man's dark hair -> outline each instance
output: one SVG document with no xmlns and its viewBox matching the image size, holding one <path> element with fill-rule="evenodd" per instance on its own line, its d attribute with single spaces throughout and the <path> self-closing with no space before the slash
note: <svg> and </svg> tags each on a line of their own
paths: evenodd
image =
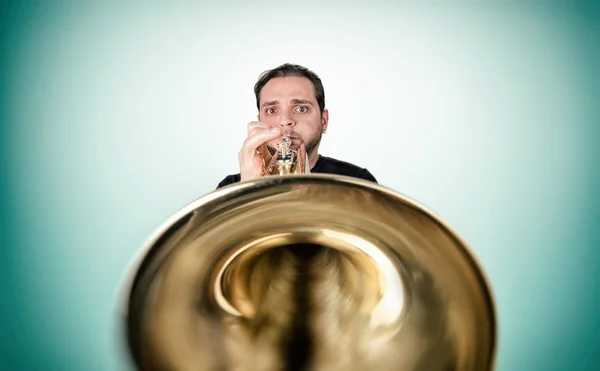
<svg viewBox="0 0 600 371">
<path fill-rule="evenodd" d="M 308 78 L 312 83 L 314 87 L 315 96 L 321 112 L 322 114 L 325 107 L 325 98 L 324 89 L 320 78 L 312 71 L 305 67 L 295 64 L 286 63 L 280 66 L 262 73 L 254 87 L 257 107 L 260 111 L 260 94 L 264 86 L 273 78 L 295 76 Z"/>
</svg>

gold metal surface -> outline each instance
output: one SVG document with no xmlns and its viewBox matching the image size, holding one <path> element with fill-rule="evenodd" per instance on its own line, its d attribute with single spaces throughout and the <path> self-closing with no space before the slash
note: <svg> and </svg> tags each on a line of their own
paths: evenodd
<svg viewBox="0 0 600 371">
<path fill-rule="evenodd" d="M 127 288 L 126 321 L 128 348 L 137 370 L 338 370 L 469 371 L 493 369 L 496 343 L 496 318 L 492 295 L 482 271 L 464 242 L 432 212 L 401 194 L 371 182 L 342 176 L 306 173 L 306 153 L 303 144 L 294 149 L 290 137 L 284 136 L 275 151 L 263 153 L 263 177 L 222 188 L 196 201 L 172 217 L 156 233 L 141 252 Z"/>
<path fill-rule="evenodd" d="M 304 144 L 301 145 L 297 148 L 293 148 L 291 139 L 287 136 L 283 136 L 281 142 L 277 143 L 277 148 L 274 153 L 270 158 L 268 165 L 265 165 L 268 158 L 267 153 L 259 155 L 263 155 L 263 176 L 277 175 L 282 176 L 282 175 L 299 174 L 305 173 L 306 169 L 306 154 Z M 265 147 L 264 152 L 268 151 Z"/>
<path fill-rule="evenodd" d="M 422 206 L 401 194 L 371 182 L 342 176 L 315 174 L 297 174 L 278 177 L 266 177 L 221 188 L 189 205 L 167 221 L 148 242 L 134 267 L 126 302 L 126 325 L 129 350 L 138 370 L 325 370 L 480 371 L 493 369 L 496 343 L 496 319 L 492 294 L 481 269 L 466 245 L 441 219 Z"/>
</svg>

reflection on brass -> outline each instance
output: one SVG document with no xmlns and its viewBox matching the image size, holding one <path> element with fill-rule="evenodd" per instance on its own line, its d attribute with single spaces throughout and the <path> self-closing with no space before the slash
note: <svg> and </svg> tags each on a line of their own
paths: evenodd
<svg viewBox="0 0 600 371">
<path fill-rule="evenodd" d="M 263 157 L 263 176 L 274 175 L 285 175 L 305 173 L 306 155 L 304 144 L 301 144 L 297 150 L 292 147 L 292 141 L 288 136 L 283 136 L 281 141 L 277 145 L 277 149 L 269 154 L 271 158 L 267 166 L 265 163 L 265 157 Z"/>
<path fill-rule="evenodd" d="M 493 369 L 496 343 L 496 318 L 492 294 L 483 272 L 465 243 L 439 218 L 427 209 L 401 194 L 371 182 L 342 176 L 319 174 L 292 174 L 283 176 L 269 176 L 224 187 L 205 196 L 175 214 L 151 237 L 132 270 L 125 303 L 128 351 L 137 369 L 184 371 L 215 370 L 424 371 L 480 371 Z"/>
</svg>

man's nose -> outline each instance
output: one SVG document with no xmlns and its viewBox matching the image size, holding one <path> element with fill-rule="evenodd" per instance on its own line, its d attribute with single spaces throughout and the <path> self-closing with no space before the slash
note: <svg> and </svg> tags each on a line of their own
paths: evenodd
<svg viewBox="0 0 600 371">
<path fill-rule="evenodd" d="M 279 126 L 282 127 L 294 126 L 295 122 L 291 119 L 290 119 L 287 118 L 280 121 L 279 122 Z"/>
<path fill-rule="evenodd" d="M 295 122 L 291 113 L 287 110 L 282 110 L 278 123 L 280 127 L 287 127 L 294 126 Z"/>
</svg>

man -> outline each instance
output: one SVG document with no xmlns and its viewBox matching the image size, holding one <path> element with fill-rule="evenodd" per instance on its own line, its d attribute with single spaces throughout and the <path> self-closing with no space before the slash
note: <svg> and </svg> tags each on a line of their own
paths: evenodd
<svg viewBox="0 0 600 371">
<path fill-rule="evenodd" d="M 284 133 L 292 138 L 292 148 L 297 148 L 303 143 L 307 154 L 310 173 L 323 173 L 343 175 L 364 179 L 377 183 L 375 177 L 366 169 L 347 162 L 320 155 L 319 148 L 322 136 L 327 130 L 329 118 L 325 103 L 324 89 L 320 79 L 316 74 L 305 67 L 293 64 L 285 64 L 261 74 L 254 88 L 258 111 L 257 120 L 248 124 L 248 135 L 238 155 L 240 173 L 229 175 L 218 184 L 218 188 L 241 181 L 250 180 L 261 176 L 262 160 L 256 150 L 264 146 L 270 147 L 273 151 Z"/>
<path fill-rule="evenodd" d="M 246 306 L 253 314 L 242 319 L 235 318 L 226 323 L 223 338 L 227 358 L 232 368 L 242 370 L 299 370 L 314 369 L 331 370 L 382 369 L 380 360 L 382 351 L 389 352 L 389 348 L 376 343 L 374 347 L 368 347 L 375 331 L 364 318 L 363 312 L 379 300 L 378 283 L 370 275 L 360 271 L 352 259 L 336 250 L 308 244 L 301 244 L 269 249 L 258 254 L 246 270 L 249 292 L 244 298 Z M 219 183 L 217 188 L 262 176 L 263 160 L 256 151 L 272 156 L 283 135 L 289 136 L 295 149 L 305 148 L 309 172 L 344 175 L 378 182 L 366 168 L 318 154 L 321 139 L 328 127 L 329 116 L 325 104 L 324 88 L 319 77 L 307 68 L 297 65 L 285 64 L 260 75 L 254 89 L 258 111 L 257 120 L 248 124 L 248 134 L 238 155 L 240 172 L 226 177 Z"/>
</svg>

